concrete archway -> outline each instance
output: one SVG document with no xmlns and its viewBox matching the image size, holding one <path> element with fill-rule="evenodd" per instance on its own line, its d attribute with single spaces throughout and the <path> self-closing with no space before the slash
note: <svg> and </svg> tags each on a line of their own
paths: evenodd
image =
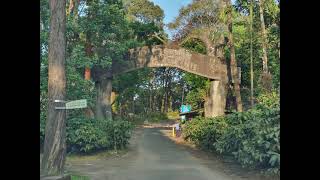
<svg viewBox="0 0 320 180">
<path fill-rule="evenodd" d="M 97 84 L 101 86 L 98 91 L 101 97 L 97 99 L 97 103 L 104 109 L 99 113 L 107 118 L 111 118 L 111 100 L 112 84 L 111 86 L 112 77 L 127 72 L 146 67 L 175 67 L 188 72 L 201 76 L 209 78 L 211 81 L 209 95 L 205 103 L 205 117 L 212 117 L 224 115 L 226 103 L 228 77 L 227 70 L 227 64 L 223 58 L 212 55 L 205 55 L 189 51 L 183 48 L 176 48 L 160 45 L 149 47 L 148 46 L 132 49 L 130 49 L 124 60 L 113 62 L 111 68 L 107 69 L 95 68 L 93 77 Z"/>
</svg>

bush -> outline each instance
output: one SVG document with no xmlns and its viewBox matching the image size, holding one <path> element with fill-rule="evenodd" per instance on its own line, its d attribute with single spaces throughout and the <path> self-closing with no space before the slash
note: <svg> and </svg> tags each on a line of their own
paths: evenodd
<svg viewBox="0 0 320 180">
<path fill-rule="evenodd" d="M 220 116 L 222 117 L 211 118 L 207 119 L 208 118 L 196 118 L 190 121 L 187 121 L 185 126 L 183 130 L 183 135 L 186 140 L 190 140 L 194 142 L 199 146 L 210 150 L 214 150 L 214 146 L 213 145 L 217 140 L 223 133 L 227 127 L 227 124 L 224 117 Z"/>
<path fill-rule="evenodd" d="M 88 153 L 100 150 L 107 149 L 120 149 L 124 148 L 128 144 L 132 128 L 132 126 L 128 121 L 124 121 L 101 120 L 82 118 L 71 118 L 73 119 L 68 119 L 67 124 L 67 141 L 68 151 L 75 152 Z"/>
<path fill-rule="evenodd" d="M 242 113 L 238 113 L 234 115 L 228 117 L 228 122 L 229 126 L 225 132 L 215 144 L 216 150 L 222 153 L 229 153 L 233 154 L 236 159 L 242 164 L 248 166 L 266 168 L 272 168 L 276 170 L 280 168 L 280 113 L 279 115 L 280 110 L 279 107 L 271 108 L 273 109 L 259 107 L 261 109 L 254 109 L 247 112 Z"/>
<path fill-rule="evenodd" d="M 144 119 L 149 121 L 150 122 L 160 122 L 166 120 L 168 120 L 168 118 L 166 114 L 158 112 L 151 112 L 153 113 L 149 113 L 143 116 Z"/>
<path fill-rule="evenodd" d="M 167 118 L 170 119 L 180 119 L 179 112 L 180 111 L 171 111 L 173 112 L 168 112 L 167 114 Z"/>
<path fill-rule="evenodd" d="M 128 143 L 131 136 L 132 124 L 127 121 L 113 121 L 113 127 L 111 130 L 109 127 L 109 131 L 108 133 L 113 141 L 114 145 L 112 146 L 117 149 L 121 149 L 125 148 Z"/>
<path fill-rule="evenodd" d="M 269 108 L 279 106 L 280 104 L 280 94 L 276 91 L 278 90 L 275 90 L 270 93 L 262 93 L 257 99 L 258 102 L 260 106 L 269 107 Z"/>
<path fill-rule="evenodd" d="M 185 138 L 204 148 L 226 154 L 230 154 L 234 156 L 236 160 L 245 166 L 262 168 L 277 174 L 280 173 L 280 111 L 279 94 L 273 92 L 268 94 L 263 94 L 258 98 L 259 104 L 252 109 L 245 112 L 231 114 L 224 117 L 219 117 L 207 119 L 205 118 L 198 118 L 186 123 L 186 127 L 182 130 Z"/>
</svg>

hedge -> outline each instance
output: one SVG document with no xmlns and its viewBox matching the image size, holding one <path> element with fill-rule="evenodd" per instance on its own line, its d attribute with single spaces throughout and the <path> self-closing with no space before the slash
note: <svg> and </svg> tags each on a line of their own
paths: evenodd
<svg viewBox="0 0 320 180">
<path fill-rule="evenodd" d="M 273 93 L 261 95 L 258 99 L 259 103 L 256 107 L 245 112 L 239 112 L 224 116 L 212 118 L 198 118 L 191 121 L 187 122 L 183 130 L 183 135 L 185 139 L 193 142 L 203 148 L 223 154 L 227 154 L 231 155 L 244 166 L 263 169 L 276 174 L 280 174 L 280 110 L 279 95 L 273 92 Z"/>
</svg>

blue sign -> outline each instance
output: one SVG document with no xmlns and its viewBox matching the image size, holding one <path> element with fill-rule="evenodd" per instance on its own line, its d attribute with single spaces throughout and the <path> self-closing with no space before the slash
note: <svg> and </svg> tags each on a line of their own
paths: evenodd
<svg viewBox="0 0 320 180">
<path fill-rule="evenodd" d="M 191 110 L 191 105 L 182 105 L 180 109 L 180 112 L 183 113 L 190 112 Z"/>
</svg>

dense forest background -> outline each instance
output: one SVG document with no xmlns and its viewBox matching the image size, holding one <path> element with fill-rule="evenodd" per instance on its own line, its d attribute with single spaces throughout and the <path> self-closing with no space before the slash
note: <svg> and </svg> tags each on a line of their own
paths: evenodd
<svg viewBox="0 0 320 180">
<path fill-rule="evenodd" d="M 194 35 L 208 29 L 208 37 L 210 41 L 215 42 L 215 37 L 224 37 L 226 44 L 224 48 L 224 53 L 227 63 L 235 63 L 241 70 L 240 83 L 230 83 L 228 93 L 226 109 L 231 112 L 239 111 L 239 102 L 241 102 L 244 113 L 236 117 L 249 117 L 258 110 L 263 121 L 268 116 L 263 109 L 253 109 L 262 104 L 271 107 L 279 101 L 280 83 L 280 1 L 270 0 L 235 0 L 233 4 L 227 0 L 193 0 L 192 3 L 180 9 L 178 17 L 169 24 L 163 24 L 164 14 L 162 9 L 151 1 L 145 0 L 71 0 L 67 2 L 66 39 L 66 78 L 67 82 L 66 99 L 70 100 L 83 99 L 88 99 L 88 108 L 68 112 L 67 131 L 69 144 L 81 144 L 82 139 L 74 139 L 80 134 L 75 132 L 80 126 L 78 122 L 84 119 L 94 119 L 97 93 L 96 83 L 86 74 L 94 67 L 110 67 L 113 61 L 121 61 L 128 49 L 143 46 L 174 44 L 198 53 L 207 54 L 208 50 L 202 40 L 194 37 Z M 147 117 L 166 118 L 173 114 L 177 115 L 182 104 L 190 104 L 193 110 L 201 110 L 208 95 L 210 80 L 175 68 L 162 67 L 164 68 L 146 68 L 113 77 L 112 84 L 112 112 L 115 121 L 129 118 L 133 115 L 143 120 Z M 48 42 L 50 14 L 48 0 L 40 0 L 40 66 L 40 101 L 41 105 L 40 124 L 40 143 L 43 144 L 48 105 Z M 74 146 L 70 147 L 70 151 L 76 150 L 86 152 L 98 148 L 111 146 L 100 141 L 100 145 L 92 143 L 84 147 Z M 256 161 L 266 162 L 273 158 L 272 165 L 277 167 L 275 157 L 271 155 L 265 160 L 265 156 L 252 160 L 243 160 L 240 152 L 236 156 L 246 164 L 251 164 Z M 169 39 L 164 30 L 165 25 L 175 32 L 173 39 Z M 227 149 L 221 141 L 217 146 L 221 152 Z M 129 128 L 129 124 L 111 125 L 116 128 L 120 127 Z M 93 133 L 98 131 L 95 126 L 85 130 Z M 128 135 L 123 135 L 123 142 L 127 143 Z M 276 150 L 280 160 L 280 145 L 278 150 Z M 193 132 L 189 129 L 188 133 L 192 136 Z M 229 139 L 233 137 L 230 130 Z M 193 140 L 202 141 L 198 139 L 195 136 Z M 266 122 L 264 128 L 270 125 Z"/>
</svg>

